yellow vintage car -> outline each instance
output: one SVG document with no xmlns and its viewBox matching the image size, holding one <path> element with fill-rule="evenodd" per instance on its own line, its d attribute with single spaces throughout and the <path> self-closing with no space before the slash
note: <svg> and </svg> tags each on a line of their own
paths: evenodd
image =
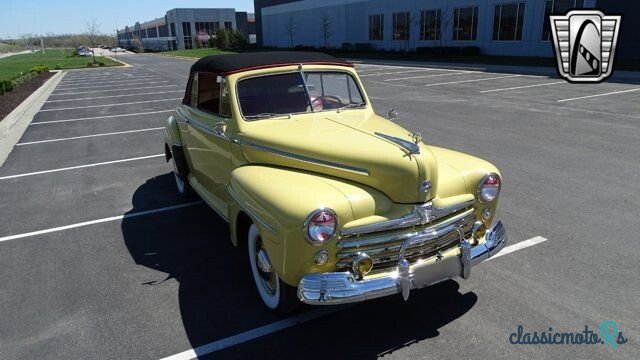
<svg viewBox="0 0 640 360">
<path fill-rule="evenodd" d="M 168 119 L 165 134 L 166 160 L 172 162 L 178 192 L 185 195 L 195 192 L 229 224 L 232 243 L 245 251 L 258 294 L 268 308 L 285 314 L 301 302 L 316 305 L 344 304 L 395 294 L 408 298 L 411 291 L 458 276 L 468 279 L 472 267 L 499 252 L 506 244 L 506 229 L 495 217 L 501 182 L 500 172 L 491 164 L 473 156 L 423 143 L 420 135 L 374 113 L 362 83 L 351 63 L 320 53 L 294 52 L 265 52 L 211 56 L 200 59 L 192 66 L 183 102 Z"/>
</svg>

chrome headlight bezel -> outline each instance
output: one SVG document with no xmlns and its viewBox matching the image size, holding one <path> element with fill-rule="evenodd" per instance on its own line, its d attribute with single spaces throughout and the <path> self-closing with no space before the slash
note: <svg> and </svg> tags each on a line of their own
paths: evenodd
<svg viewBox="0 0 640 360">
<path fill-rule="evenodd" d="M 304 222 L 303 231 L 303 235 L 306 240 L 311 244 L 315 246 L 320 246 L 325 244 L 335 238 L 338 232 L 339 222 L 336 212 L 329 208 L 320 208 L 311 212 L 307 217 Z M 311 223 L 314 218 L 321 213 L 325 213 L 329 214 L 333 217 L 334 221 L 334 226 L 330 236 L 325 239 L 318 239 L 314 238 L 310 232 L 312 232 Z"/>
<path fill-rule="evenodd" d="M 493 172 L 485 175 L 480 181 L 477 187 L 476 192 L 476 197 L 481 203 L 486 204 L 491 202 L 497 199 L 501 190 L 502 182 L 501 176 Z M 485 185 L 485 182 L 491 177 L 496 177 L 499 183 L 497 191 L 493 197 L 489 199 L 485 198 L 482 191 Z"/>
</svg>

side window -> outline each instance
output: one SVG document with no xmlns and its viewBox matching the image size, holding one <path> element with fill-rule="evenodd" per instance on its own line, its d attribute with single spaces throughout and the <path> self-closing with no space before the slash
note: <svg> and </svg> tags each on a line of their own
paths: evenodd
<svg viewBox="0 0 640 360">
<path fill-rule="evenodd" d="M 211 73 L 198 73 L 197 83 L 197 108 L 210 113 L 219 114 L 220 110 L 220 89 L 219 76 Z"/>
<path fill-rule="evenodd" d="M 228 85 L 226 80 L 227 79 L 223 77 L 221 80 L 221 95 L 220 114 L 221 116 L 230 117 L 231 115 L 231 102 Z"/>
<path fill-rule="evenodd" d="M 199 80 L 198 82 L 199 74 L 195 73 L 192 78 L 190 91 L 188 105 L 192 107 L 196 107 L 198 99 L 198 90 L 197 92 Z"/>
</svg>

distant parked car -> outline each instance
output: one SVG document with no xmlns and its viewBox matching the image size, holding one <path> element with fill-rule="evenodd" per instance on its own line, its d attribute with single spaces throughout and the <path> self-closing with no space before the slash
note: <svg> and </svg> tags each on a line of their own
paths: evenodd
<svg viewBox="0 0 640 360">
<path fill-rule="evenodd" d="M 93 56 L 93 52 L 91 51 L 80 51 L 82 52 L 78 52 L 78 56 Z"/>
<path fill-rule="evenodd" d="M 116 48 L 112 48 L 111 51 L 114 52 L 125 52 L 125 50 L 119 47 L 114 47 Z"/>
</svg>

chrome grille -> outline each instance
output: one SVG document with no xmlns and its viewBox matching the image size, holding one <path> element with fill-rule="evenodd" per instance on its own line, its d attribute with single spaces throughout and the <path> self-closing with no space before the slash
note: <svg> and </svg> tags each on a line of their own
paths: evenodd
<svg viewBox="0 0 640 360">
<path fill-rule="evenodd" d="M 425 259 L 435 256 L 439 251 L 443 251 L 458 245 L 460 241 L 459 234 L 455 229 L 459 227 L 464 233 L 465 238 L 470 237 L 472 226 L 475 221 L 474 209 L 470 208 L 452 215 L 446 218 L 419 228 L 406 228 L 401 230 L 370 234 L 346 238 L 340 241 L 338 256 L 337 268 L 342 271 L 350 269 L 352 261 L 359 252 L 366 252 L 372 259 L 374 264 L 373 271 L 397 266 L 399 251 L 403 242 L 410 237 L 419 236 L 423 239 L 413 243 L 405 252 L 405 258 L 412 263 L 420 259 Z"/>
</svg>

